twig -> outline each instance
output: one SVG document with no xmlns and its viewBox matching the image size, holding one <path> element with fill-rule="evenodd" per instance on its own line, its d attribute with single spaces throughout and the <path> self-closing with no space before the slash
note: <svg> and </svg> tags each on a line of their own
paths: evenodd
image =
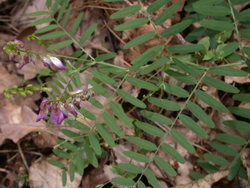
<svg viewBox="0 0 250 188">
<path fill-rule="evenodd" d="M 25 157 L 23 153 L 22 149 L 19 142 L 17 144 L 18 150 L 24 164 L 25 167 L 28 173 L 29 170 L 29 167 Z"/>
</svg>

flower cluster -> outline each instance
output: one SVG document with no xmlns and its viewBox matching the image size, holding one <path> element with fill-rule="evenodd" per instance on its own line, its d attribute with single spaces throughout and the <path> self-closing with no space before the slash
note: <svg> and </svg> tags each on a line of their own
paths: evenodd
<svg viewBox="0 0 250 188">
<path fill-rule="evenodd" d="M 47 55 L 48 56 L 44 56 L 36 54 L 35 54 L 25 49 L 25 47 L 24 42 L 16 39 L 15 39 L 12 41 L 8 42 L 6 46 L 4 47 L 4 51 L 8 54 L 11 61 L 15 61 L 19 63 L 18 68 L 20 69 L 25 65 L 31 62 L 32 63 L 34 64 L 39 61 L 42 61 L 43 65 L 46 67 L 56 66 L 58 68 L 64 70 L 65 68 L 64 64 L 62 62 L 59 58 Z"/>
<path fill-rule="evenodd" d="M 86 100 L 90 99 L 89 98 L 92 94 L 91 85 L 88 85 L 88 89 L 84 90 L 83 89 L 79 90 L 69 93 L 70 97 L 67 100 L 59 99 L 56 101 L 49 100 L 47 99 L 43 99 L 40 105 L 40 111 L 37 117 L 37 122 L 41 120 L 45 120 L 48 114 L 50 113 L 50 120 L 51 124 L 55 124 L 57 125 L 62 123 L 64 119 L 68 117 L 70 114 L 76 117 L 78 114 L 76 109 L 80 109 L 80 105 L 81 101 Z"/>
</svg>

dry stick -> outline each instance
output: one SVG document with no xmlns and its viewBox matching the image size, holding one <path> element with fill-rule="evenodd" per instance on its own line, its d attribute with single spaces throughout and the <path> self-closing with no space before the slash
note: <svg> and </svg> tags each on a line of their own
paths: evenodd
<svg viewBox="0 0 250 188">
<path fill-rule="evenodd" d="M 20 145 L 20 142 L 17 142 L 17 144 L 18 150 L 23 162 L 25 167 L 28 173 L 29 170 L 29 167 L 25 157 L 23 153 L 22 149 Z"/>
</svg>

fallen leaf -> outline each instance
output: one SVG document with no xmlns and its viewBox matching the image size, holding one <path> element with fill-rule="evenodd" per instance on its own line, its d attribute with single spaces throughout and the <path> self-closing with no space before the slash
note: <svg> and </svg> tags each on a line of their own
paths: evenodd
<svg viewBox="0 0 250 188">
<path fill-rule="evenodd" d="M 62 188 L 61 171 L 63 171 L 59 168 L 52 165 L 47 162 L 49 158 L 44 158 L 44 159 L 34 162 L 31 166 L 29 170 L 29 177 L 30 187 L 35 188 Z M 75 178 L 73 182 L 70 181 L 69 175 L 67 172 L 67 184 L 63 187 L 66 188 L 75 188 L 79 187 L 81 180 L 81 176 L 77 173 L 75 174 Z M 66 161 L 65 161 L 61 161 L 59 162 L 66 163 Z M 55 160 L 54 156 L 52 160 Z"/>
<path fill-rule="evenodd" d="M 178 185 L 173 188 L 211 188 L 213 184 L 226 176 L 227 176 L 228 172 L 229 171 L 221 171 L 216 173 L 210 174 L 208 175 L 203 178 L 185 185 Z"/>
<path fill-rule="evenodd" d="M 35 121 L 37 116 L 37 114 L 31 110 L 28 106 L 20 106 L 14 103 L 7 99 L 2 99 L 0 103 L 1 103 L 0 112 L 0 129 L 4 138 L 6 139 L 10 139 L 14 142 L 16 143 L 22 138 L 26 135 L 32 132 L 36 131 L 40 131 L 44 129 L 44 122 L 40 122 L 36 123 Z"/>
</svg>

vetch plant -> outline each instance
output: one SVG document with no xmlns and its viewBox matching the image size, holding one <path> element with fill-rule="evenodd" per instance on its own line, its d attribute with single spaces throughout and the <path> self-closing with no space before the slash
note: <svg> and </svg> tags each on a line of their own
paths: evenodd
<svg viewBox="0 0 250 188">
<path fill-rule="evenodd" d="M 45 120 L 48 113 L 52 124 L 64 124 L 76 130 L 62 128 L 60 131 L 69 139 L 57 141 L 58 145 L 53 150 L 54 154 L 69 161 L 66 165 L 56 160 L 48 161 L 62 170 L 62 183 L 66 186 L 68 172 L 70 176 L 70 181 L 74 180 L 75 172 L 84 175 L 84 169 L 88 166 L 98 167 L 98 159 L 106 154 L 107 148 L 111 150 L 116 146 L 129 144 L 133 145 L 134 151 L 123 151 L 124 156 L 130 159 L 127 163 L 119 163 L 113 161 L 113 169 L 117 176 L 106 183 L 128 187 L 160 187 L 157 177 L 151 167 L 153 163 L 165 174 L 169 176 L 178 176 L 177 167 L 172 165 L 158 153 L 163 153 L 178 163 L 185 163 L 187 159 L 178 152 L 174 146 L 169 143 L 169 137 L 176 144 L 182 147 L 192 156 L 197 159 L 195 163 L 199 166 L 199 171 L 190 171 L 190 176 L 195 179 L 202 177 L 206 174 L 228 169 L 228 180 L 238 177 L 247 178 L 246 170 L 243 166 L 240 157 L 249 144 L 249 139 L 242 136 L 225 132 L 216 133 L 215 138 L 210 138 L 209 130 L 217 130 L 218 123 L 213 121 L 211 114 L 205 107 L 224 115 L 230 113 L 235 114 L 235 120 L 222 120 L 223 126 L 243 132 L 250 132 L 249 117 L 250 109 L 239 106 L 239 102 L 250 102 L 249 88 L 244 89 L 235 83 L 230 84 L 224 81 L 224 77 L 247 77 L 250 70 L 249 66 L 250 48 L 243 46 L 242 38 L 249 38 L 249 9 L 238 11 L 233 6 L 248 1 L 226 0 L 199 0 L 187 1 L 182 11 L 184 15 L 179 22 L 167 27 L 165 22 L 177 12 L 181 5 L 181 1 L 173 2 L 169 0 L 157 0 L 149 3 L 139 0 L 132 3 L 126 0 L 103 0 L 103 2 L 113 2 L 109 6 L 120 7 L 120 11 L 112 12 L 110 19 L 117 19 L 117 24 L 114 28 L 114 32 L 120 32 L 141 27 L 147 24 L 153 29 L 130 40 L 124 45 L 124 49 L 132 49 L 153 39 L 158 39 L 159 43 L 147 49 L 130 62 L 131 67 L 126 68 L 107 62 L 117 55 L 113 52 L 95 56 L 87 52 L 82 46 L 87 41 L 97 28 L 97 24 L 93 24 L 83 32 L 78 41 L 75 36 L 83 17 L 82 12 L 78 15 L 68 31 L 65 26 L 70 22 L 69 18 L 74 8 L 69 0 L 46 0 L 47 11 L 34 12 L 29 16 L 44 16 L 30 24 L 34 26 L 46 23 L 48 25 L 35 31 L 35 36 L 46 44 L 50 53 L 46 55 L 40 55 L 30 51 L 25 51 L 23 42 L 14 40 L 8 43 L 5 50 L 13 60 L 20 62 L 19 69 L 29 62 L 36 63 L 36 59 L 41 60 L 46 67 L 55 66 L 62 70 L 53 75 L 52 82 L 44 84 L 54 92 L 47 92 L 48 98 L 42 100 L 37 120 Z M 222 100 L 207 93 L 206 88 L 213 88 L 232 100 L 231 104 L 224 104 Z M 140 90 L 142 94 L 137 97 L 122 89 L 123 82 L 127 82 Z M 102 111 L 99 118 L 79 103 L 84 100 Z M 179 126 L 198 135 L 200 141 L 191 141 L 180 131 Z M 63 56 L 55 51 L 73 45 L 76 51 L 69 56 Z M 85 91 L 79 77 L 86 72 L 91 72 L 92 78 L 87 80 L 89 85 Z M 104 105 L 94 98 L 93 93 L 106 98 L 108 102 Z M 175 36 L 177 44 L 168 44 L 165 40 Z M 84 125 L 78 118 L 91 120 L 92 125 Z M 56 43 L 50 43 L 51 39 L 63 37 L 63 41 Z M 123 19 L 136 14 L 131 20 L 120 23 Z M 138 162 L 143 165 L 137 167 Z M 168 182 L 169 186 L 175 186 Z M 151 137 L 158 139 L 147 139 Z"/>
</svg>

